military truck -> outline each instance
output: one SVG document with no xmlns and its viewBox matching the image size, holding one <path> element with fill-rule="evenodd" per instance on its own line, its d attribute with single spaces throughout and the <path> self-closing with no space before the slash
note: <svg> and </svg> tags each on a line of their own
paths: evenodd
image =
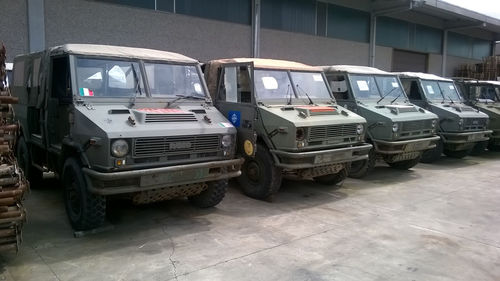
<svg viewBox="0 0 500 281">
<path fill-rule="evenodd" d="M 344 65 L 323 67 L 334 95 L 338 102 L 342 105 L 366 118 L 368 123 L 367 138 L 374 146 L 367 160 L 356 162 L 351 165 L 350 176 L 356 178 L 363 177 L 373 169 L 378 158 L 383 159 L 392 168 L 407 170 L 418 164 L 424 152 L 435 147 L 435 143 L 439 138 L 436 133 L 437 116 L 432 113 L 409 102 L 397 76 L 393 74 L 371 67 Z"/>
<path fill-rule="evenodd" d="M 489 150 L 496 151 L 500 151 L 500 81 L 485 81 L 470 79 L 456 79 L 455 82 L 460 90 L 465 101 L 465 103 L 488 115 L 490 120 L 488 129 L 492 130 L 489 141 L 479 142 L 474 148 L 472 153 L 475 154 L 481 153 L 487 146 Z"/>
<path fill-rule="evenodd" d="M 476 144 L 485 141 L 489 141 L 489 135 L 493 131 L 487 130 L 489 119 L 487 115 L 463 103 L 462 99 L 455 86 L 452 80 L 437 76 L 432 74 L 412 72 L 401 72 L 399 75 L 404 87 L 409 94 L 410 101 L 431 111 L 439 116 L 438 133 L 440 136 L 440 140 L 435 148 L 426 152 L 422 159 L 423 162 L 430 163 L 435 161 L 440 158 L 442 153 L 449 157 L 456 158 L 462 158 L 468 155 Z"/>
<path fill-rule="evenodd" d="M 241 58 L 212 60 L 206 64 L 204 71 L 208 86 L 216 106 L 238 130 L 238 151 L 246 158 L 241 175 L 238 179 L 244 193 L 251 197 L 259 199 L 268 199 L 280 189 L 283 175 L 291 175 L 301 178 L 312 178 L 321 184 L 336 185 L 345 179 L 351 162 L 366 159 L 371 146 L 364 142 L 366 120 L 354 113 L 338 105 L 331 95 L 323 73 L 320 68 L 310 66 L 300 63 L 280 60 Z"/>
<path fill-rule="evenodd" d="M 73 229 L 82 230 L 94 228 L 102 224 L 105 219 L 107 196 L 126 196 L 139 204 L 186 196 L 192 204 L 201 207 L 212 207 L 223 199 L 229 178 L 239 176 L 243 158 L 234 159 L 236 130 L 212 104 L 198 61 L 179 54 L 148 49 L 86 44 L 67 44 L 31 54 L 18 56 L 14 59 L 13 95 L 19 98 L 19 103 L 14 110 L 21 127 L 17 148 L 19 163 L 34 187 L 42 180 L 42 171 L 53 171 L 58 175 L 64 188 L 66 210 Z"/>
</svg>

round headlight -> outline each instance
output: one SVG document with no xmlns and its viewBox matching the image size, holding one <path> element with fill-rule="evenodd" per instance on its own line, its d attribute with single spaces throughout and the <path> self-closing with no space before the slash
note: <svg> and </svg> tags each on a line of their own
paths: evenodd
<svg viewBox="0 0 500 281">
<path fill-rule="evenodd" d="M 304 128 L 297 128 L 296 133 L 296 140 L 300 141 L 304 140 L 305 135 L 305 131 Z"/>
<path fill-rule="evenodd" d="M 458 124 L 460 127 L 463 125 L 463 119 L 459 119 Z"/>
<path fill-rule="evenodd" d="M 432 128 L 435 128 L 437 121 L 436 120 L 432 120 L 432 124 L 431 122 Z"/>
<path fill-rule="evenodd" d="M 358 124 L 356 128 L 356 131 L 358 135 L 361 135 L 362 134 L 364 130 L 364 126 L 362 124 Z"/>
<path fill-rule="evenodd" d="M 392 130 L 395 134 L 399 129 L 399 127 L 398 123 L 394 123 L 392 127 Z"/>
<path fill-rule="evenodd" d="M 227 148 L 232 146 L 233 142 L 233 137 L 230 135 L 224 135 L 221 140 L 221 144 L 223 148 Z"/>
<path fill-rule="evenodd" d="M 114 141 L 111 146 L 111 151 L 112 155 L 119 158 L 123 157 L 127 155 L 129 151 L 129 147 L 128 143 L 124 140 L 123 139 L 119 139 L 115 141 Z"/>
</svg>

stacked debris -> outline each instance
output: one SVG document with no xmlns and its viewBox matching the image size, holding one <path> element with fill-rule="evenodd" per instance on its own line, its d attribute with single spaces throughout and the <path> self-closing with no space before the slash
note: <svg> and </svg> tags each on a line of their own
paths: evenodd
<svg viewBox="0 0 500 281">
<path fill-rule="evenodd" d="M 12 250 L 17 251 L 22 238 L 21 233 L 21 229 L 26 217 L 22 201 L 25 194 L 29 189 L 29 185 L 18 165 L 14 153 L 15 142 L 18 130 L 18 126 L 13 119 L 13 112 L 11 104 L 17 103 L 18 99 L 10 95 L 10 91 L 6 86 L 6 67 L 5 63 L 6 55 L 5 47 L 1 43 L 0 52 L 0 251 Z"/>
<path fill-rule="evenodd" d="M 491 80 L 495 81 L 500 79 L 500 56 L 491 56 L 484 58 L 482 63 L 474 64 L 464 64 L 459 67 L 455 72 L 455 77 L 473 78 L 480 80 Z"/>
</svg>

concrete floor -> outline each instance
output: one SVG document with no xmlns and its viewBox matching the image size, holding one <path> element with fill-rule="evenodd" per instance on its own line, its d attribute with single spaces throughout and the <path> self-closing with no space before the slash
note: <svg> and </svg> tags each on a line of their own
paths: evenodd
<svg viewBox="0 0 500 281">
<path fill-rule="evenodd" d="M 65 216 L 60 190 L 53 181 L 46 182 L 46 187 L 32 191 L 26 202 L 29 214 L 24 230 L 24 242 L 18 256 L 4 254 L 0 256 L 2 271 L 0 280 L 313 280 L 500 280 L 500 153 L 488 153 L 483 156 L 459 160 L 444 158 L 434 165 L 422 164 L 410 171 L 397 171 L 381 165 L 365 180 L 348 179 L 339 191 L 307 181 L 285 180 L 281 191 L 272 203 L 253 200 L 242 195 L 234 184 L 224 201 L 216 208 L 209 210 L 199 210 L 180 200 L 138 207 L 125 202 L 114 202 L 109 209 L 113 230 L 81 238 L 75 238 Z"/>
</svg>

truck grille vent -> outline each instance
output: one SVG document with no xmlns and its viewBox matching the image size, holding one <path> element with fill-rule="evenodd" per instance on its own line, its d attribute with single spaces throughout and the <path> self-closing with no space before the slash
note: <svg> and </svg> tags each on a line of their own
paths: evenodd
<svg viewBox="0 0 500 281">
<path fill-rule="evenodd" d="M 431 130 L 432 128 L 432 120 L 419 120 L 417 121 L 411 121 L 403 122 L 402 125 L 401 131 L 405 132 L 414 131 L 427 130 Z"/>
<path fill-rule="evenodd" d="M 481 130 L 485 130 L 486 128 L 487 119 L 485 118 L 465 118 L 464 121 L 464 130 L 469 131 Z"/>
<path fill-rule="evenodd" d="M 186 114 L 184 113 L 181 113 L 177 114 L 146 114 L 145 119 L 145 123 L 151 123 L 170 122 L 196 122 L 197 120 L 194 114 L 190 113 Z"/>
<path fill-rule="evenodd" d="M 134 146 L 133 153 L 134 157 L 142 157 L 161 156 L 178 155 L 196 153 L 209 153 L 218 152 L 220 149 L 220 137 L 217 135 L 200 135 L 198 136 L 187 136 L 165 137 L 139 138 L 134 140 Z"/>
<path fill-rule="evenodd" d="M 346 124 L 342 125 L 322 126 L 312 127 L 310 128 L 309 137 L 309 142 L 314 141 L 323 140 L 331 138 L 335 138 L 340 137 L 356 135 L 356 130 L 357 124 Z"/>
</svg>

